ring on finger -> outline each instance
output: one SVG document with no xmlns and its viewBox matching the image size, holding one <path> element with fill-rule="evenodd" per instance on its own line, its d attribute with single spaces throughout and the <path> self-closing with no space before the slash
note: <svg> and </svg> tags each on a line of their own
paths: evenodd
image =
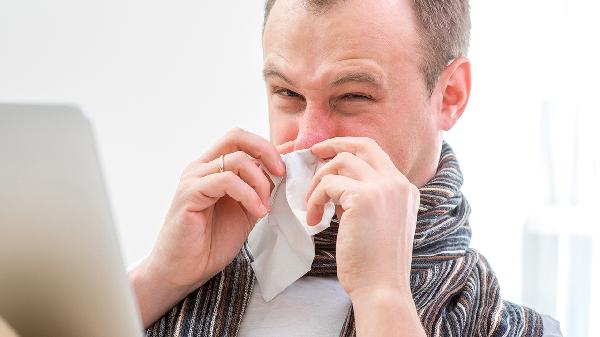
<svg viewBox="0 0 600 337">
<path fill-rule="evenodd" d="M 225 155 L 221 155 L 219 158 L 218 163 L 219 173 L 223 173 L 225 170 L 225 164 L 224 159 Z"/>
</svg>

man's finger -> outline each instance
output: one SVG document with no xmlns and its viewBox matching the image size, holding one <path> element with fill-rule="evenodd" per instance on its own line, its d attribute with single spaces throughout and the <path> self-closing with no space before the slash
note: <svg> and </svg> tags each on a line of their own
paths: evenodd
<svg viewBox="0 0 600 337">
<path fill-rule="evenodd" d="M 318 157 L 324 159 L 333 158 L 339 153 L 344 152 L 348 152 L 357 156 L 365 161 L 376 170 L 379 170 L 385 168 L 390 168 L 390 164 L 395 168 L 389 157 L 373 139 L 365 137 L 335 137 L 316 144 L 311 147 L 311 151 Z"/>
<path fill-rule="evenodd" d="M 224 156 L 223 166 L 225 171 L 230 171 L 239 176 L 245 182 L 256 191 L 265 206 L 269 207 L 270 191 L 270 181 L 265 175 L 262 169 L 257 165 L 256 160 L 252 158 L 247 154 L 241 151 L 238 151 Z M 189 171 L 182 176 L 182 180 L 201 178 L 210 174 L 219 173 L 219 158 L 210 162 L 197 164 L 195 168 Z"/>
<path fill-rule="evenodd" d="M 259 196 L 253 188 L 251 187 L 238 176 L 229 170 L 224 172 L 212 174 L 199 179 L 196 183 L 191 185 L 185 193 L 187 197 L 192 203 L 187 210 L 193 212 L 197 212 L 202 211 L 215 204 L 218 200 L 226 195 L 237 201 L 251 214 L 259 218 L 263 217 L 267 212 Z"/>
<path fill-rule="evenodd" d="M 315 174 L 305 196 L 307 201 L 314 189 L 320 182 L 323 177 L 329 175 L 341 175 L 360 181 L 366 181 L 373 178 L 376 173 L 372 167 L 360 158 L 348 152 L 342 152 L 338 154 L 330 161 L 321 167 Z"/>
<path fill-rule="evenodd" d="M 238 151 L 242 151 L 259 160 L 265 165 L 270 172 L 279 176 L 285 175 L 285 165 L 276 147 L 271 143 L 265 139 L 259 136 L 244 130 L 237 128 L 227 133 L 218 143 L 205 154 L 198 159 L 202 162 L 208 162 L 217 158 L 221 155 L 224 155 Z"/>
<path fill-rule="evenodd" d="M 276 146 L 276 147 L 278 151 L 281 155 L 293 152 L 295 144 L 295 140 L 292 140 Z"/>
<path fill-rule="evenodd" d="M 307 203 L 307 212 L 306 219 L 308 224 L 312 226 L 318 224 L 322 218 L 324 210 L 324 205 L 331 200 L 334 204 L 339 205 L 345 210 L 352 202 L 351 198 L 359 196 L 359 184 L 362 183 L 348 177 L 337 175 L 326 175 L 316 187 L 310 196 Z"/>
</svg>

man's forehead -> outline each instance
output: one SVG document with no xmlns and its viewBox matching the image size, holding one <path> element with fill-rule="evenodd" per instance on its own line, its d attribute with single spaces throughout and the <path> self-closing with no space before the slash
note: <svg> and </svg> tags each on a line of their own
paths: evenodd
<svg viewBox="0 0 600 337">
<path fill-rule="evenodd" d="M 412 14 L 403 13 L 399 1 L 363 0 L 347 0 L 337 3 L 322 13 L 314 13 L 306 9 L 301 0 L 277 0 L 266 25 L 263 41 L 265 71 L 264 75 L 275 76 L 292 83 L 294 77 L 317 76 L 326 72 L 333 73 L 332 77 L 349 75 L 344 78 L 339 78 L 340 82 L 359 81 L 365 83 L 383 83 L 380 74 L 397 70 L 400 63 L 414 63 L 417 46 L 415 41 L 416 33 L 411 26 L 412 22 Z M 325 71 L 321 68 L 330 68 L 340 64 L 347 64 L 346 60 L 354 60 L 353 64 L 362 69 L 354 69 L 350 74 L 339 74 L 348 71 L 331 69 Z"/>
<path fill-rule="evenodd" d="M 384 26 L 388 23 L 397 28 L 407 26 L 410 30 L 414 30 L 414 13 L 411 0 L 276 0 L 272 7 L 268 8 L 268 20 L 265 16 L 265 29 L 274 16 L 276 21 L 280 21 L 283 23 L 291 24 L 300 17 L 313 19 L 313 23 L 326 22 L 330 23 L 333 22 L 339 23 L 349 19 L 351 23 L 359 24 L 362 21 L 366 20 L 376 26 Z M 391 23 L 388 18 L 393 18 Z M 393 28 L 388 25 L 388 30 Z"/>
<path fill-rule="evenodd" d="M 368 51 L 372 53 L 392 53 L 397 49 L 406 51 L 417 49 L 417 34 L 411 7 L 407 0 L 392 1 L 370 0 L 350 0 L 340 1 L 329 7 L 323 13 L 315 13 L 305 7 L 303 0 L 277 0 L 266 23 L 263 39 L 263 44 L 265 55 L 273 49 L 277 50 L 283 57 L 287 57 L 283 51 L 302 48 L 304 54 L 317 54 L 322 57 L 335 52 L 344 49 L 349 53 Z"/>
</svg>

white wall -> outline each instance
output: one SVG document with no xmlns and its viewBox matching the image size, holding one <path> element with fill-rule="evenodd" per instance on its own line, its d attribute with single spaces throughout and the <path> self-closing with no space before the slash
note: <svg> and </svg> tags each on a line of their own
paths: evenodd
<svg viewBox="0 0 600 337">
<path fill-rule="evenodd" d="M 143 257 L 152 245 L 169 204 L 181 170 L 231 127 L 240 126 L 266 136 L 268 129 L 266 103 L 261 75 L 262 55 L 260 45 L 262 6 L 256 1 L 173 1 L 169 2 L 140 0 L 98 1 L 64 0 L 48 1 L 38 0 L 12 1 L 0 0 L 0 101 L 71 102 L 81 105 L 93 118 L 126 261 L 131 263 Z"/>
<path fill-rule="evenodd" d="M 93 116 L 102 159 L 125 257 L 128 265 L 138 260 L 150 250 L 167 210 L 181 170 L 227 130 L 239 126 L 267 137 L 267 110 L 261 72 L 261 47 L 262 1 L 231 1 L 53 0 L 0 0 L 0 101 L 37 102 L 72 102 L 80 105 Z M 504 296 L 518 302 L 521 298 L 521 241 L 524 222 L 531 208 L 533 191 L 530 182 L 536 175 L 537 133 L 543 98 L 561 93 L 555 86 L 557 78 L 565 78 L 564 62 L 569 48 L 557 48 L 553 43 L 565 30 L 555 20 L 565 11 L 566 1 L 510 0 L 501 2 L 472 1 L 473 32 L 471 54 L 474 84 L 470 106 L 457 127 L 447 137 L 459 156 L 465 175 L 465 193 L 472 205 L 473 246 L 486 255 L 499 276 Z"/>
</svg>

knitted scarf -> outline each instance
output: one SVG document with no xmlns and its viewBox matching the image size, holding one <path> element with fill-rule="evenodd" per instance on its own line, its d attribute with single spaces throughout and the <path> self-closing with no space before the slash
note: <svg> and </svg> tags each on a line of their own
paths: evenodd
<svg viewBox="0 0 600 337">
<path fill-rule="evenodd" d="M 433 179 L 420 189 L 421 195 L 413 249 L 412 268 L 410 279 L 412 293 L 421 322 L 428 336 L 519 336 L 538 337 L 542 335 L 543 327 L 540 315 L 533 310 L 501 300 L 499 285 L 494 273 L 483 256 L 469 247 L 471 232 L 468 220 L 471 208 L 460 190 L 463 179 L 458 163 L 450 146 L 444 142 L 437 171 Z M 245 244 L 234 260 L 222 271 L 179 303 L 146 331 L 148 337 L 194 337 L 235 337 L 239 330 L 243 316 L 252 292 L 255 280 L 251 264 L 251 257 Z M 329 228 L 315 236 L 316 257 L 307 276 L 336 276 L 335 250 L 338 221 L 334 219 Z M 339 337 L 356 336 L 353 311 L 350 307 Z"/>
</svg>

